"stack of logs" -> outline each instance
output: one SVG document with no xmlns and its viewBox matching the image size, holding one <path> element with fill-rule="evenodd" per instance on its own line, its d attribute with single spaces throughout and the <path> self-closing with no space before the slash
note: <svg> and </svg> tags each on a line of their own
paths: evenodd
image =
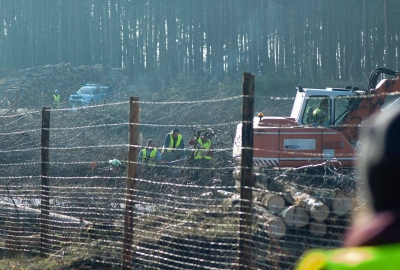
<svg viewBox="0 0 400 270">
<path fill-rule="evenodd" d="M 310 174 L 310 168 L 319 173 L 321 168 L 326 169 L 327 164 L 321 164 L 321 166 L 309 166 L 306 168 L 292 169 L 274 178 L 272 178 L 263 173 L 254 173 L 253 201 L 252 206 L 253 222 L 265 230 L 268 236 L 274 238 L 280 238 L 286 235 L 287 226 L 295 228 L 305 228 L 308 224 L 308 230 L 311 235 L 321 237 L 327 233 L 327 219 L 330 214 L 334 215 L 340 218 L 345 217 L 352 211 L 356 203 L 355 195 L 347 194 L 338 188 L 339 182 L 344 183 L 343 175 L 339 174 L 319 174 L 317 178 L 315 173 Z M 234 194 L 223 201 L 223 209 L 226 211 L 239 211 L 240 203 L 240 194 Z M 236 188 L 240 193 L 240 170 L 238 167 L 233 173 L 236 180 Z M 304 182 L 308 182 L 311 177 L 314 181 L 314 184 L 304 185 Z M 328 181 L 327 178 L 334 179 L 334 181 Z M 326 178 L 323 182 L 320 177 Z"/>
</svg>

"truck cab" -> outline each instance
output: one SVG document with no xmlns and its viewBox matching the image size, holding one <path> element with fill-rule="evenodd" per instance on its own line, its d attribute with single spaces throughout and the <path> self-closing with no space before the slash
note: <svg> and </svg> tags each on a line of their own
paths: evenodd
<svg viewBox="0 0 400 270">
<path fill-rule="evenodd" d="M 296 96 L 290 117 L 297 123 L 300 125 L 313 125 L 315 126 L 319 124 L 314 117 L 315 111 L 319 106 L 322 100 L 328 101 L 328 109 L 327 118 L 323 126 L 331 128 L 338 125 L 342 120 L 350 103 L 351 98 L 361 93 L 360 92 L 349 90 L 351 89 L 337 88 L 315 89 L 298 87 Z"/>
</svg>

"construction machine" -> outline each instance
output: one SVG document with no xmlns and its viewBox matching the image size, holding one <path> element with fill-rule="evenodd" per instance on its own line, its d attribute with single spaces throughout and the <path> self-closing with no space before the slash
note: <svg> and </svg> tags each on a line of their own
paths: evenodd
<svg viewBox="0 0 400 270">
<path fill-rule="evenodd" d="M 381 110 L 385 100 L 391 100 L 389 107 L 397 104 L 400 99 L 396 97 L 400 94 L 400 72 L 394 71 L 384 68 L 377 68 L 371 73 L 367 90 L 362 91 L 355 87 L 318 89 L 298 87 L 290 117 L 275 117 L 265 116 L 261 113 L 254 117 L 253 124 L 253 143 L 254 147 L 253 158 L 254 166 L 269 167 L 299 167 L 308 165 L 319 164 L 326 161 L 335 161 L 345 168 L 353 168 L 358 158 L 358 150 L 360 146 L 359 133 L 366 119 L 376 112 Z M 233 148 L 233 156 L 240 161 L 242 141 L 242 126 L 240 122 L 237 127 Z M 378 78 L 382 73 L 388 76 L 396 76 L 383 79 L 377 84 Z M 325 108 L 319 108 L 324 102 Z M 321 115 L 323 115 L 323 121 L 321 121 Z"/>
</svg>

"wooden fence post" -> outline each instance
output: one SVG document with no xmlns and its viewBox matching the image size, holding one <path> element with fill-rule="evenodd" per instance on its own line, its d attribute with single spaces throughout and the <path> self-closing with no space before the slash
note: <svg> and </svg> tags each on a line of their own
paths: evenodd
<svg viewBox="0 0 400 270">
<path fill-rule="evenodd" d="M 244 73 L 243 78 L 243 96 L 242 115 L 242 141 L 241 164 L 241 175 L 240 198 L 240 221 L 239 256 L 239 269 L 252 269 L 252 253 L 251 249 L 252 237 L 252 232 L 251 228 L 252 224 L 252 217 L 251 213 L 252 207 L 253 168 L 253 122 L 254 100 L 254 76 L 250 73 Z"/>
<path fill-rule="evenodd" d="M 126 183 L 126 197 L 125 202 L 124 225 L 123 255 L 122 270 L 133 269 L 133 252 L 134 220 L 135 198 L 136 189 L 137 185 L 135 177 L 136 177 L 138 151 L 138 147 L 139 101 L 139 97 L 130 97 L 130 107 L 129 130 L 129 142 L 128 171 Z"/>
<path fill-rule="evenodd" d="M 42 107 L 42 119 L 41 142 L 41 211 L 40 220 L 41 224 L 40 235 L 40 251 L 43 255 L 49 251 L 49 226 L 50 222 L 49 217 L 49 155 L 50 124 L 50 107 Z"/>
</svg>

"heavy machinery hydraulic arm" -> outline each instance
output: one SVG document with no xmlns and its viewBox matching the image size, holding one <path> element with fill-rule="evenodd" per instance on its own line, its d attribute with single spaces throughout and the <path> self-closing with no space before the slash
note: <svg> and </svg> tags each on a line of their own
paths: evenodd
<svg viewBox="0 0 400 270">
<path fill-rule="evenodd" d="M 372 114 L 380 109 L 389 93 L 395 93 L 400 94 L 400 72 L 394 71 L 384 68 L 379 68 L 371 72 L 368 89 L 361 95 L 359 95 L 351 100 L 347 115 L 343 119 L 343 120 L 336 130 L 343 134 L 353 146 L 356 146 L 358 141 L 359 129 L 362 123 Z M 380 74 L 395 76 L 397 78 L 383 79 L 377 85 L 377 80 Z"/>
</svg>

